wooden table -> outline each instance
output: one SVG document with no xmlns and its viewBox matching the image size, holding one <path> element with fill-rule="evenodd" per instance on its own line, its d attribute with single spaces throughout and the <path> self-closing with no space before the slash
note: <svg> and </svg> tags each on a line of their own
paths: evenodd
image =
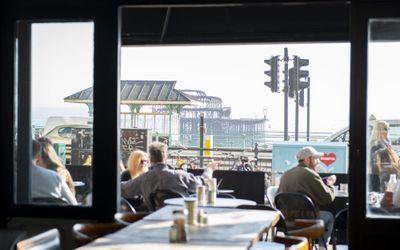
<svg viewBox="0 0 400 250">
<path fill-rule="evenodd" d="M 228 207 L 235 208 L 240 205 L 256 205 L 256 202 L 254 201 L 243 199 L 222 198 L 221 198 L 217 197 L 216 202 L 213 204 L 208 204 L 206 203 L 202 204 L 198 204 L 199 206 L 204 207 Z M 164 203 L 168 205 L 179 205 L 183 206 L 184 204 L 184 199 L 186 198 L 172 198 L 164 200 Z"/>
<path fill-rule="evenodd" d="M 222 249 L 248 249 L 253 243 L 257 241 L 261 233 L 277 223 L 279 219 L 279 214 L 274 211 L 237 209 L 229 208 L 217 208 L 207 207 L 203 208 L 208 215 L 208 226 L 188 226 L 188 231 L 189 241 L 185 243 L 169 243 L 169 229 L 172 224 L 172 211 L 178 208 L 175 206 L 166 206 L 140 220 L 117 232 L 98 239 L 95 241 L 78 249 L 86 250 L 97 249 L 121 249 L 144 250 L 185 249 L 213 249 L 217 250 Z"/>
</svg>

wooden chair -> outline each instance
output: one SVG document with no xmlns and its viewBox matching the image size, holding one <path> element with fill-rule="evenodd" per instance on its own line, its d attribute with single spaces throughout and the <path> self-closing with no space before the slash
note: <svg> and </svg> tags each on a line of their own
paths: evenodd
<svg viewBox="0 0 400 250">
<path fill-rule="evenodd" d="M 292 230 L 287 232 L 287 235 L 294 236 L 306 237 L 308 241 L 308 245 L 310 250 L 313 249 L 313 242 L 323 237 L 324 233 L 325 233 L 325 229 L 323 220 L 319 219 L 297 219 L 294 221 L 294 225 L 300 229 L 298 229 Z"/>
<path fill-rule="evenodd" d="M 286 235 L 287 236 L 276 236 L 275 235 L 274 242 L 281 243 L 285 245 L 285 249 L 292 250 L 308 250 L 309 248 L 309 244 L 307 238 L 303 237 L 294 236 L 290 236 Z"/>
<path fill-rule="evenodd" d="M 46 231 L 27 239 L 18 242 L 16 246 L 16 250 L 39 250 L 37 249 L 44 250 L 56 250 L 61 249 L 60 242 L 60 235 L 58 230 L 56 229 L 51 229 Z"/>
<path fill-rule="evenodd" d="M 250 250 L 260 250 L 277 249 L 298 250 L 308 250 L 308 241 L 306 237 L 291 236 L 285 235 L 287 236 L 276 236 L 272 242 L 271 241 L 265 242 L 258 242 L 252 246 L 251 246 Z"/>
<path fill-rule="evenodd" d="M 132 223 L 137 221 L 150 214 L 151 213 L 145 212 L 140 212 L 136 213 L 128 212 L 119 212 L 114 215 L 114 218 L 117 223 L 121 224 L 126 226 L 131 224 Z"/>
<path fill-rule="evenodd" d="M 125 227 L 126 226 L 119 223 L 111 222 L 109 223 L 78 223 L 73 226 L 73 237 L 78 247 L 86 244 L 98 238 L 103 236 L 117 231 Z"/>
</svg>

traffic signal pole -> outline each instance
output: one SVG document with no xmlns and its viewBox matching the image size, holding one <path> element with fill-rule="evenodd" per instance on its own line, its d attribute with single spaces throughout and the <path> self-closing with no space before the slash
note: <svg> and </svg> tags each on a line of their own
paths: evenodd
<svg viewBox="0 0 400 250">
<path fill-rule="evenodd" d="M 284 140 L 287 141 L 289 140 L 288 135 L 288 80 L 289 82 L 288 75 L 288 65 L 289 59 L 288 52 L 288 48 L 284 48 L 284 91 Z"/>
<path fill-rule="evenodd" d="M 307 89 L 307 141 L 311 140 L 310 139 L 310 84 L 309 87 Z M 310 83 L 310 78 L 308 78 L 308 82 Z"/>
<path fill-rule="evenodd" d="M 299 58 L 296 56 L 294 56 L 294 70 L 298 72 L 295 73 L 296 82 L 295 87 L 295 141 L 298 141 L 299 120 L 299 80 Z"/>
</svg>

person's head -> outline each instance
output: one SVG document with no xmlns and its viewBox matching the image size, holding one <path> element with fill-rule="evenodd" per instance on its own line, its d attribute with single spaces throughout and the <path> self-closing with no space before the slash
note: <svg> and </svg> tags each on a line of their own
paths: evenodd
<svg viewBox="0 0 400 250">
<path fill-rule="evenodd" d="M 42 147 L 40 156 L 41 156 L 38 161 L 38 165 L 39 165 L 46 168 L 55 170 L 56 169 L 63 166 L 56 152 L 50 139 L 49 139 L 45 137 L 42 137 L 38 139 Z"/>
<path fill-rule="evenodd" d="M 157 163 L 165 163 L 167 159 L 167 153 L 168 147 L 165 143 L 159 142 L 154 142 L 150 144 L 149 149 L 150 157 L 150 161 L 152 164 Z"/>
<path fill-rule="evenodd" d="M 249 158 L 246 156 L 241 156 L 240 159 L 242 163 L 246 163 L 249 162 Z"/>
<path fill-rule="evenodd" d="M 386 140 L 388 139 L 389 129 L 389 123 L 388 123 L 385 121 L 376 121 L 373 128 L 371 132 L 371 140 Z"/>
<path fill-rule="evenodd" d="M 136 150 L 131 153 L 127 162 L 128 169 L 130 173 L 131 177 L 135 177 L 143 173 L 148 171 L 148 158 L 146 153 L 140 150 Z"/>
<path fill-rule="evenodd" d="M 51 144 L 49 145 L 54 146 L 53 143 L 50 138 L 44 136 L 39 138 L 36 140 L 42 144 L 42 145 L 45 144 Z"/>
<path fill-rule="evenodd" d="M 322 155 L 323 157 L 323 153 L 316 151 L 313 147 L 307 146 L 308 147 L 304 147 L 298 151 L 296 157 L 300 163 L 311 169 L 315 170 L 316 166 L 319 164 L 319 160 Z"/>
<path fill-rule="evenodd" d="M 32 161 L 33 161 L 36 166 L 37 164 L 38 159 L 39 161 L 40 155 L 42 148 L 41 144 L 36 140 L 32 140 Z"/>
</svg>

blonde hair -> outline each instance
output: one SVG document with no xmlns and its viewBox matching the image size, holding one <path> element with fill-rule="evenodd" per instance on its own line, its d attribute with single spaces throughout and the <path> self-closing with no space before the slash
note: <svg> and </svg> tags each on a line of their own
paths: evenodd
<svg viewBox="0 0 400 250">
<path fill-rule="evenodd" d="M 387 140 L 387 133 L 384 133 L 388 130 L 384 130 L 389 128 L 389 123 L 388 123 L 385 121 L 376 121 L 371 132 L 371 134 L 370 141 L 377 140 Z"/>
<path fill-rule="evenodd" d="M 131 153 L 127 162 L 127 166 L 128 170 L 129 171 L 132 178 L 136 177 L 143 173 L 147 171 L 147 169 L 145 169 L 144 170 L 143 165 L 140 164 L 141 159 L 144 158 L 148 159 L 147 153 L 140 150 L 136 150 L 132 152 Z"/>
</svg>

